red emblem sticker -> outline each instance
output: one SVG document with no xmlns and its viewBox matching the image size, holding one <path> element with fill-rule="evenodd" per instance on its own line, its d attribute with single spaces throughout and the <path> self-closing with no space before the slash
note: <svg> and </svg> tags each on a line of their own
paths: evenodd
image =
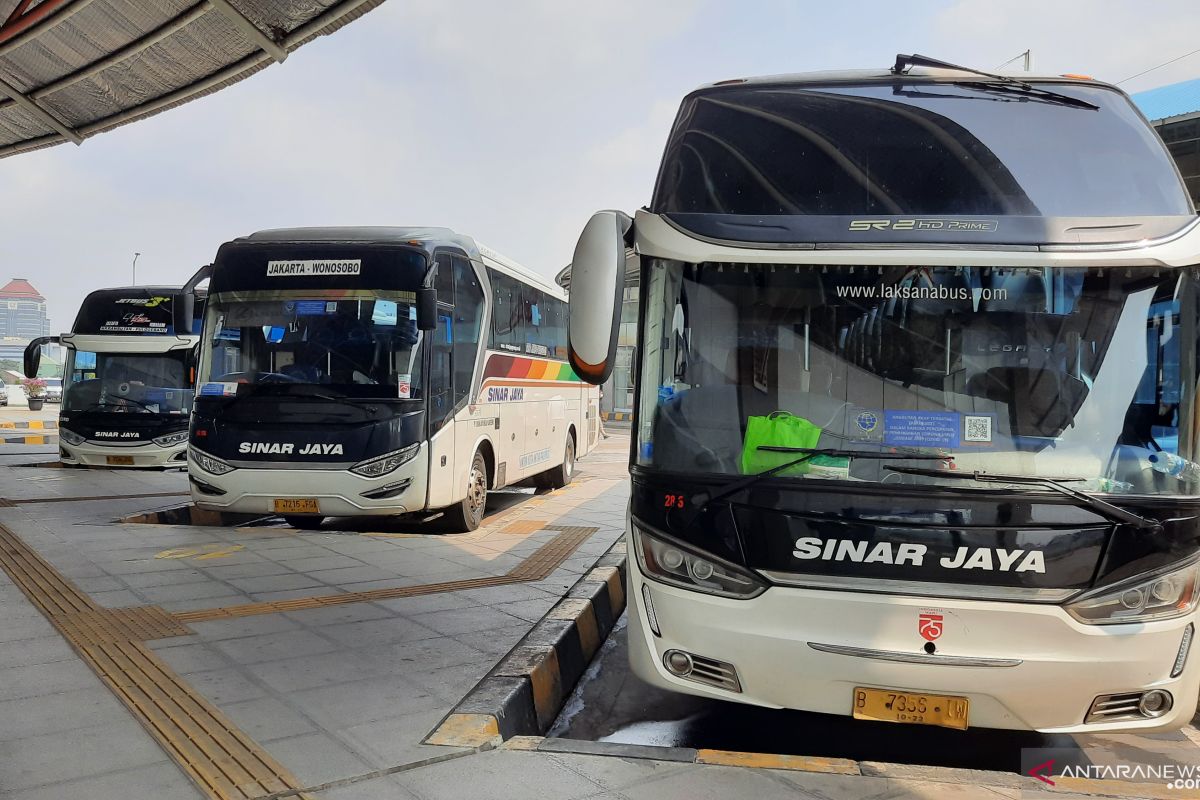
<svg viewBox="0 0 1200 800">
<path fill-rule="evenodd" d="M 919 614 L 918 623 L 918 628 L 921 636 L 928 641 L 932 642 L 940 637 L 943 631 L 943 615 L 937 613 L 923 612 Z"/>
</svg>

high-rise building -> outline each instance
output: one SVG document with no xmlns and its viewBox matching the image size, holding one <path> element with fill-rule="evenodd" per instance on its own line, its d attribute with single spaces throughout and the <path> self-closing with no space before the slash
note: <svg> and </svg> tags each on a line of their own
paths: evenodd
<svg viewBox="0 0 1200 800">
<path fill-rule="evenodd" d="M 24 278 L 14 278 L 0 290 L 0 338 L 18 338 L 28 340 L 49 334 L 49 323 L 47 318 L 45 298 Z"/>
</svg>

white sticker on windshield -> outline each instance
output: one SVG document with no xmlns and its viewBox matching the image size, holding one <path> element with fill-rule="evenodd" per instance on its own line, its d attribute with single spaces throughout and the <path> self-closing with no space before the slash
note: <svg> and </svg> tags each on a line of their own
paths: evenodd
<svg viewBox="0 0 1200 800">
<path fill-rule="evenodd" d="M 398 377 L 398 397 L 402 399 L 406 399 L 410 398 L 411 392 L 411 374 L 400 374 Z"/>
<path fill-rule="evenodd" d="M 964 426 L 963 441 L 967 443 L 987 444 L 992 442 L 992 417 L 988 415 L 964 415 Z"/>
<path fill-rule="evenodd" d="M 360 275 L 361 271 L 361 259 L 340 259 L 326 260 L 288 260 L 268 261 L 266 275 L 270 277 L 318 276 Z"/>
</svg>

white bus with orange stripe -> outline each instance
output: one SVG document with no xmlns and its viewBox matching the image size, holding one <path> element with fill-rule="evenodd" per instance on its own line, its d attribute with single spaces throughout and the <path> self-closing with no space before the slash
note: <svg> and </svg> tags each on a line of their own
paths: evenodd
<svg viewBox="0 0 1200 800">
<path fill-rule="evenodd" d="M 189 456 L 192 496 L 199 507 L 220 511 L 281 514 L 297 527 L 316 527 L 325 516 L 416 514 L 441 518 L 452 528 L 471 531 L 481 523 L 488 490 L 525 481 L 553 488 L 570 482 L 576 458 L 589 452 L 598 435 L 598 390 L 580 380 L 566 362 L 567 302 L 561 288 L 467 238 L 444 228 L 322 228 L 265 231 L 223 245 L 212 267 L 192 280 L 210 280 Z"/>
</svg>

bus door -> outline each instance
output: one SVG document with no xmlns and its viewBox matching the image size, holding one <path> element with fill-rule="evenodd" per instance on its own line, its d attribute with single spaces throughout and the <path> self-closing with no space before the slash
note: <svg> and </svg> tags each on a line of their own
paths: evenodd
<svg viewBox="0 0 1200 800">
<path fill-rule="evenodd" d="M 453 345 L 454 341 L 453 308 L 446 300 L 453 300 L 452 283 L 447 291 L 443 285 L 442 272 L 449 278 L 450 271 L 440 269 L 437 284 L 438 305 L 437 310 L 437 325 L 430 339 L 427 411 L 429 439 L 428 508 L 441 508 L 461 500 L 465 492 L 466 482 L 456 479 L 453 375 Z"/>
</svg>

